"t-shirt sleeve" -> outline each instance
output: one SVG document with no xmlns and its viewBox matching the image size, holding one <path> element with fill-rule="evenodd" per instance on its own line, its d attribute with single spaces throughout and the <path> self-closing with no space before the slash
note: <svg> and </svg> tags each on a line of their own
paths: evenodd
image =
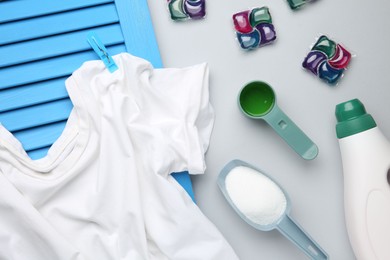
<svg viewBox="0 0 390 260">
<path fill-rule="evenodd" d="M 204 172 L 205 168 L 205 153 L 208 148 L 214 121 L 214 111 L 209 99 L 209 72 L 208 65 L 204 63 L 199 65 L 177 69 L 173 68 L 159 69 L 153 69 L 143 72 L 147 75 L 141 75 L 140 83 L 143 87 L 139 89 L 140 95 L 137 99 L 137 103 L 139 107 L 141 116 L 137 123 L 141 122 L 146 127 L 143 129 L 149 138 L 141 138 L 148 143 L 142 147 L 148 151 L 145 160 L 149 161 L 152 160 L 152 166 L 154 171 L 164 175 L 174 172 L 188 170 L 190 174 L 199 174 Z"/>
</svg>

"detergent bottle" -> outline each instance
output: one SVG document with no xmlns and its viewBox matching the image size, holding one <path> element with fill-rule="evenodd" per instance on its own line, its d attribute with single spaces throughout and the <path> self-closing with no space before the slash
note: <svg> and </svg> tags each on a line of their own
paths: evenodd
<svg viewBox="0 0 390 260">
<path fill-rule="evenodd" d="M 336 117 L 338 122 L 336 126 L 336 131 L 339 142 L 343 166 L 344 182 L 344 197 L 345 217 L 348 234 L 355 255 L 358 260 L 390 260 L 390 184 L 390 144 L 386 138 L 377 126 L 372 116 L 366 113 L 364 105 L 357 99 L 356 99 L 336 105 Z"/>
</svg>

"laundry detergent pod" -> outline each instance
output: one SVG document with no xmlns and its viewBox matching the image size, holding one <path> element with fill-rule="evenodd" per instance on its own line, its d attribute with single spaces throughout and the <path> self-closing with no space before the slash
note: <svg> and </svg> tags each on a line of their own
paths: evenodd
<svg viewBox="0 0 390 260">
<path fill-rule="evenodd" d="M 232 17 L 237 39 L 242 49 L 248 50 L 255 49 L 264 45 L 272 43 L 276 40 L 276 33 L 268 7 L 260 7 L 235 13 Z"/>
<path fill-rule="evenodd" d="M 244 49 L 254 49 L 258 47 L 261 41 L 261 36 L 259 32 L 260 31 L 254 30 L 248 33 L 243 33 L 237 32 L 237 38 L 239 42 L 241 47 Z"/>
<path fill-rule="evenodd" d="M 323 52 L 314 50 L 314 51 L 309 52 L 309 53 L 304 60 L 303 65 L 303 67 L 309 70 L 316 75 L 318 75 L 318 69 L 321 63 L 325 62 L 327 59 L 327 57 Z"/>
<path fill-rule="evenodd" d="M 325 36 L 326 35 L 321 35 L 318 39 L 305 58 L 302 64 L 303 67 L 326 82 L 331 85 L 336 85 L 343 76 L 352 58 L 352 54 L 346 48 Z"/>
<path fill-rule="evenodd" d="M 205 17 L 206 13 L 206 0 L 168 0 L 168 9 L 170 13 L 171 19 L 177 21 L 192 19 L 200 19 Z"/>
<path fill-rule="evenodd" d="M 337 69 L 332 67 L 329 63 L 329 62 L 324 61 L 319 67 L 318 74 L 319 77 L 324 80 L 330 84 L 336 84 L 338 80 L 339 80 L 343 73 L 343 69 Z"/>
<path fill-rule="evenodd" d="M 273 25 L 269 23 L 261 23 L 256 26 L 256 29 L 260 32 L 261 38 L 260 44 L 263 45 L 273 42 L 276 38 L 276 33 Z"/>
<path fill-rule="evenodd" d="M 290 8 L 294 10 L 299 9 L 304 6 L 307 5 L 305 4 L 309 2 L 312 0 L 287 0 L 287 1 L 290 6 Z"/>
<path fill-rule="evenodd" d="M 317 40 L 317 41 L 313 47 L 312 46 L 312 50 L 316 50 L 321 51 L 329 58 L 333 57 L 335 53 L 336 49 L 336 44 L 334 41 L 323 35 Z"/>
<path fill-rule="evenodd" d="M 342 46 L 338 44 L 336 46 L 336 50 L 334 56 L 329 60 L 329 64 L 334 68 L 339 69 L 343 69 L 347 68 L 348 65 L 352 56 L 350 52 L 348 51 Z"/>
<path fill-rule="evenodd" d="M 243 12 L 239 12 L 233 15 L 233 21 L 235 29 L 237 32 L 247 34 L 245 33 L 249 33 L 253 31 L 253 28 L 251 24 L 250 23 L 249 17 L 250 15 L 250 11 L 241 11 Z"/>
</svg>

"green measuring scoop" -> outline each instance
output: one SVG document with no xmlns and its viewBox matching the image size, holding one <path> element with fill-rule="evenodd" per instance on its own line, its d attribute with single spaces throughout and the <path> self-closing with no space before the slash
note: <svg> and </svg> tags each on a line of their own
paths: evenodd
<svg viewBox="0 0 390 260">
<path fill-rule="evenodd" d="M 254 119 L 263 119 L 286 141 L 291 148 L 303 158 L 309 160 L 314 159 L 318 153 L 318 147 L 307 136 L 277 105 L 276 100 L 276 96 L 271 86 L 264 82 L 260 81 L 254 81 L 245 85 L 241 90 L 238 97 L 238 103 L 241 110 L 247 117 Z"/>
</svg>

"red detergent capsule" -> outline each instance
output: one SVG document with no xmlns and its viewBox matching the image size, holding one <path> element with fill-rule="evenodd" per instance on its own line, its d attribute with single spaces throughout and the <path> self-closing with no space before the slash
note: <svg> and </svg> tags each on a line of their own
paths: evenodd
<svg viewBox="0 0 390 260">
<path fill-rule="evenodd" d="M 245 11 L 237 13 L 233 15 L 233 20 L 236 31 L 240 32 L 241 33 L 250 33 L 253 29 L 250 23 L 249 18 L 250 11 L 248 10 L 249 11 Z"/>
<path fill-rule="evenodd" d="M 345 48 L 338 44 L 337 43 L 335 55 L 328 61 L 330 66 L 331 65 L 333 68 L 340 69 L 345 69 L 348 65 L 351 59 L 351 53 L 345 49 Z"/>
</svg>

